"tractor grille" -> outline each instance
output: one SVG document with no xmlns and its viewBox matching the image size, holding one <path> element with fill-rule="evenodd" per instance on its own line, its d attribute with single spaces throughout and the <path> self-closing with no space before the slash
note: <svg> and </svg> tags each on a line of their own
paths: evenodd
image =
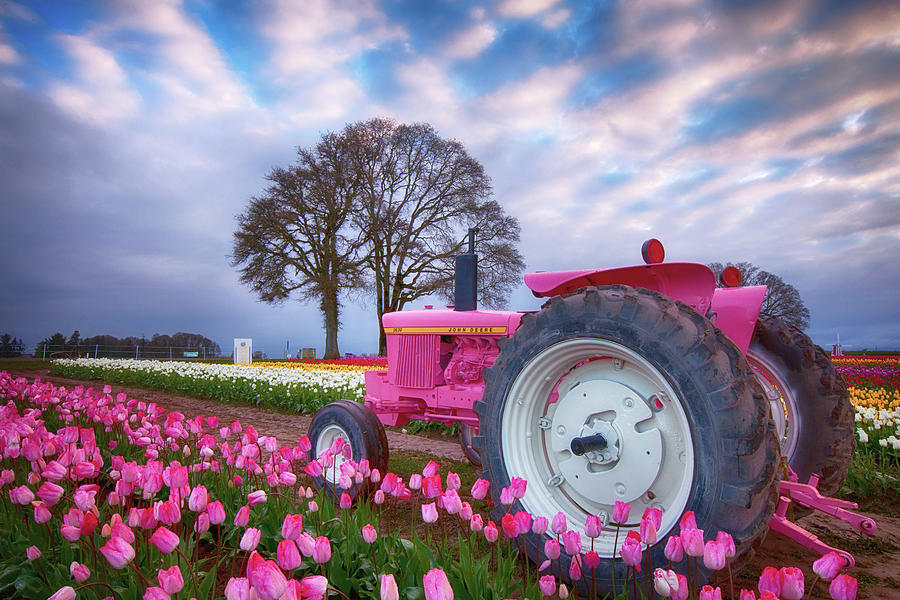
<svg viewBox="0 0 900 600">
<path fill-rule="evenodd" d="M 388 336 L 388 355 L 396 360 L 389 361 L 388 380 L 397 386 L 411 388 L 428 389 L 434 385 L 434 378 L 439 366 L 439 336 L 430 334 L 398 334 Z"/>
</svg>

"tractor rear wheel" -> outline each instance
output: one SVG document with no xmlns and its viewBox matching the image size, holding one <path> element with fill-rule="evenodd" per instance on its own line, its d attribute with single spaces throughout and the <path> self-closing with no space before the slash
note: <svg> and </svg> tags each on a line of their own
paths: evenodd
<svg viewBox="0 0 900 600">
<path fill-rule="evenodd" d="M 496 363 L 485 371 L 486 387 L 483 399 L 475 403 L 481 434 L 474 439 L 497 509 L 493 517 L 499 520 L 507 509 L 550 518 L 562 511 L 569 529 L 584 532 L 587 515 L 599 515 L 605 527 L 595 541 L 582 536 L 582 552 L 597 551 L 603 563 L 576 583 L 584 593 L 621 591 L 627 568 L 617 555 L 626 534 L 648 506 L 664 510 L 656 544 L 650 544 L 653 565 L 666 564 L 663 552 L 668 537 L 678 533 L 678 520 L 685 511 L 693 511 L 708 540 L 720 529 L 733 535 L 738 556 L 751 551 L 752 543 L 765 533 L 777 499 L 776 473 L 779 450 L 767 402 L 745 358 L 730 340 L 694 309 L 653 291 L 617 285 L 587 289 L 567 296 L 553 298 L 537 313 L 524 315 L 517 331 L 502 347 Z M 500 493 L 515 476 L 529 481 L 524 496 L 511 507 L 501 506 Z M 610 520 L 616 500 L 631 505 L 631 518 L 618 537 Z M 547 534 L 526 533 L 525 549 L 533 561 L 540 560 Z M 568 572 L 572 558 L 564 552 L 560 557 L 563 575 Z M 610 580 L 611 568 L 615 574 L 615 591 Z M 711 575 L 700 566 L 702 580 Z"/>
<path fill-rule="evenodd" d="M 467 423 L 461 422 L 459 426 L 459 432 L 460 444 L 467 459 L 474 465 L 481 466 L 480 457 L 478 453 L 472 445 L 474 436 L 477 435 L 477 425 L 472 425 Z"/>
<path fill-rule="evenodd" d="M 846 385 L 823 350 L 798 329 L 775 317 L 759 317 L 748 352 L 747 357 L 768 397 L 783 453 L 787 457 L 789 466 L 798 476 L 800 482 L 806 483 L 812 473 L 821 476 L 818 488 L 823 495 L 835 495 L 846 477 L 856 445 L 854 414 Z"/>
<path fill-rule="evenodd" d="M 344 490 L 340 485 L 341 465 L 349 460 L 359 463 L 362 459 L 367 459 L 371 469 L 377 468 L 383 475 L 387 470 L 389 452 L 384 427 L 371 409 L 357 402 L 345 399 L 333 402 L 320 409 L 313 417 L 308 433 L 311 445 L 311 458 L 317 459 L 341 437 L 351 449 L 349 459 L 341 453 L 335 454 L 333 466 L 325 468 L 323 474 L 312 481 L 317 489 L 323 489 L 336 501 L 344 491 L 354 498 L 358 495 L 367 493 L 370 486 L 369 480 L 365 479 L 362 484 L 354 484 Z"/>
</svg>

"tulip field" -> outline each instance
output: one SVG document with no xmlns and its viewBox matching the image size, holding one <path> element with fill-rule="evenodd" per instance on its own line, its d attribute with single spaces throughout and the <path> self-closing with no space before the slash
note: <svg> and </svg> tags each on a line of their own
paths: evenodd
<svg viewBox="0 0 900 600">
<path fill-rule="evenodd" d="M 0 537 L 0 597 L 51 598 L 216 598 L 237 599 L 364 598 L 424 600 L 577 597 L 578 591 L 560 581 L 581 579 L 600 563 L 595 552 L 580 553 L 582 536 L 596 537 L 602 524 L 589 518 L 586 531 L 569 531 L 562 516 L 507 512 L 496 524 L 489 518 L 488 481 L 467 483 L 432 460 L 410 473 L 380 473 L 365 462 L 342 461 L 336 489 L 316 491 L 312 481 L 326 469 L 336 469 L 334 457 L 345 450 L 341 439 L 320 457 L 311 457 L 309 439 L 280 440 L 258 434 L 251 423 L 219 422 L 217 415 L 191 417 L 112 392 L 109 386 L 65 388 L 0 374 L 0 477 L 3 529 L 8 535 Z M 680 599 L 801 599 L 813 588 L 837 600 L 856 598 L 858 580 L 842 571 L 844 560 L 832 553 L 812 563 L 812 578 L 796 567 L 766 568 L 754 576 L 754 590 L 729 587 L 731 542 L 727 533 L 697 530 L 691 512 L 682 516 L 679 534 L 668 539 L 665 565 L 648 564 L 647 540 L 654 539 L 660 518 L 658 508 L 633 516 L 618 502 L 611 527 L 622 525 L 618 554 L 632 569 L 621 598 L 664 597 Z M 73 378 L 137 384 L 210 397 L 309 412 L 337 397 L 361 398 L 363 370 L 382 366 L 294 362 L 251 367 L 106 359 L 57 360 L 53 372 Z M 900 448 L 899 361 L 892 358 L 877 362 L 848 358 L 834 362 L 849 383 L 857 411 L 858 455 L 873 472 L 847 481 L 857 497 L 865 485 L 895 486 Z M 670 568 L 700 562 L 724 575 L 715 585 L 696 586 Z M 521 560 L 521 532 L 553 532 L 540 552 L 540 565 Z M 504 505 L 523 495 L 528 482 L 517 478 L 500 495 Z M 576 557 L 568 573 L 559 573 L 562 552 Z"/>
</svg>

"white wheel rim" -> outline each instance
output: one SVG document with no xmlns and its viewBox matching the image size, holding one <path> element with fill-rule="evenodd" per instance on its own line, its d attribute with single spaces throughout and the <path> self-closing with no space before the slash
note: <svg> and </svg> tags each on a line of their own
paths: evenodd
<svg viewBox="0 0 900 600">
<path fill-rule="evenodd" d="M 573 338 L 550 346 L 528 361 L 512 382 L 501 413 L 501 452 L 509 477 L 523 477 L 529 481 L 522 504 L 531 514 L 552 518 L 559 510 L 566 516 L 568 528 L 584 531 L 587 514 L 599 515 L 606 524 L 611 518 L 615 500 L 624 501 L 631 505 L 630 522 L 638 522 L 645 508 L 654 507 L 664 510 L 658 540 L 674 527 L 684 510 L 692 487 L 694 471 L 694 457 L 689 421 L 676 393 L 664 375 L 640 354 L 616 342 L 595 338 Z M 571 451 L 571 439 L 601 433 L 610 443 L 608 455 L 578 456 Z M 614 556 L 615 527 L 604 527 L 592 547 L 603 557 Z M 582 536 L 583 551 L 591 549 L 591 539 Z M 555 387 L 559 397 L 555 402 L 550 399 Z M 619 546 L 624 539 L 625 530 L 619 534 Z"/>
<path fill-rule="evenodd" d="M 342 438 L 351 449 L 351 455 L 350 459 L 352 460 L 352 446 L 350 446 L 350 436 L 343 428 L 335 424 L 328 424 L 322 431 L 316 440 L 315 455 L 317 460 L 325 450 L 329 449 L 338 438 Z M 340 466 L 349 459 L 344 458 L 343 453 L 337 453 L 334 457 L 334 467 L 324 468 L 323 475 L 326 480 L 330 483 L 337 483 L 341 473 Z"/>
<path fill-rule="evenodd" d="M 797 448 L 800 428 L 798 407 L 796 395 L 780 374 L 780 370 L 763 356 L 748 351 L 747 357 L 749 362 L 754 369 L 756 377 L 764 390 L 770 406 L 772 416 L 781 446 L 782 453 L 790 459 Z"/>
</svg>

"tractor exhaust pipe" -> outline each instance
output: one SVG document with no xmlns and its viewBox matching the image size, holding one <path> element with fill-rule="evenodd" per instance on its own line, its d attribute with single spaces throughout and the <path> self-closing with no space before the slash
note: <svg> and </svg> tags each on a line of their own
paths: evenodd
<svg viewBox="0 0 900 600">
<path fill-rule="evenodd" d="M 477 255 L 475 251 L 475 236 L 478 231 L 477 227 L 468 229 L 468 253 L 457 255 L 455 260 L 454 295 L 454 311 L 471 311 L 477 309 Z"/>
</svg>

